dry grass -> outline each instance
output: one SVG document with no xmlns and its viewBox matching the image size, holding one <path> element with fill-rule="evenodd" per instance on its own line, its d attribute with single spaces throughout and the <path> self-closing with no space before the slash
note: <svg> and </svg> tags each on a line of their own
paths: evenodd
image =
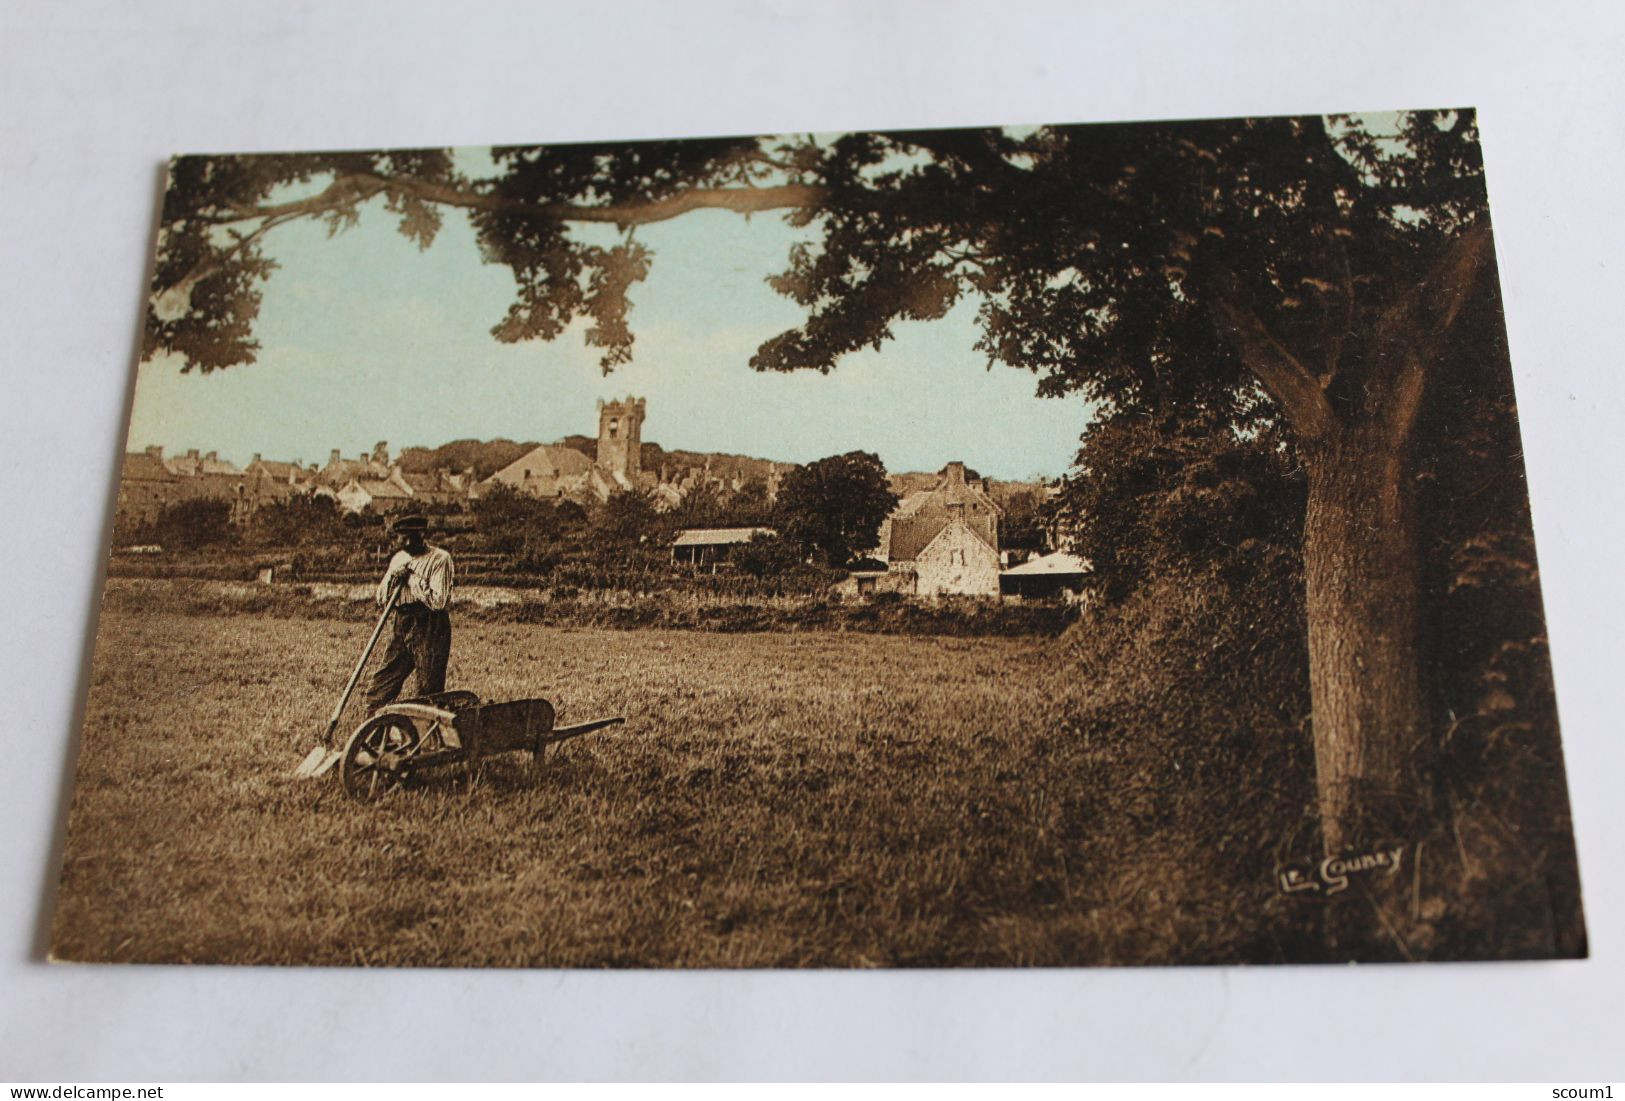
<svg viewBox="0 0 1625 1101">
<path fill-rule="evenodd" d="M 1092 701 L 1056 642 L 1032 639 L 576 630 L 517 624 L 460 624 L 449 682 L 495 699 L 547 695 L 565 722 L 626 713 L 629 724 L 565 746 L 534 774 L 521 756 L 498 759 L 474 780 L 399 794 L 372 808 L 351 804 L 332 786 L 287 778 L 320 727 L 366 629 L 358 610 L 328 621 L 108 610 L 103 616 L 54 933 L 55 955 L 69 959 L 167 962 L 708 967 L 1076 964 L 1257 959 L 1276 900 L 1266 851 L 1251 857 L 1244 883 L 1219 882 L 1182 852 L 1165 851 L 1151 778 L 1141 769 L 1131 806 L 1115 799 L 1136 748 L 1080 724 Z"/>
<path fill-rule="evenodd" d="M 54 933 L 55 955 L 84 960 L 607 967 L 997 966 L 1539 957 L 1584 954 L 1568 833 L 1502 826 L 1490 837 L 1482 814 L 1447 814 L 1406 839 L 1428 857 L 1402 884 L 1411 918 L 1401 937 L 1361 889 L 1326 899 L 1278 892 L 1275 868 L 1317 851 L 1301 641 L 1281 600 L 1235 603 L 1213 579 L 1173 580 L 1076 625 L 1065 638 L 880 634 L 864 623 L 844 631 L 636 630 L 523 622 L 459 611 L 449 683 L 495 699 L 547 696 L 567 723 L 624 713 L 629 724 L 567 744 L 536 770 L 521 755 L 494 759 L 472 780 L 436 783 L 364 807 L 346 801 L 333 782 L 294 781 L 291 770 L 313 741 L 370 623 L 370 608 L 345 601 L 227 593 L 159 581 L 111 586 L 104 608 Z M 1561 766 L 1521 778 L 1526 803 L 1562 807 Z M 1509 798 L 1465 785 L 1505 820 Z M 988 626 L 957 612 L 951 629 Z"/>
</svg>

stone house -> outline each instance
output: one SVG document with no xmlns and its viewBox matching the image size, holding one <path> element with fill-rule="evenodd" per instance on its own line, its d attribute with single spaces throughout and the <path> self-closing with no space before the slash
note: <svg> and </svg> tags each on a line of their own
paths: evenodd
<svg viewBox="0 0 1625 1101">
<path fill-rule="evenodd" d="M 930 488 L 916 491 L 904 498 L 882 526 L 876 556 L 886 564 L 887 576 L 871 578 L 859 591 L 895 591 L 924 595 L 999 595 L 999 523 L 1001 511 L 982 482 L 968 482 L 963 461 L 947 463 Z"/>
<path fill-rule="evenodd" d="M 395 480 L 406 485 L 417 502 L 424 505 L 442 505 L 459 504 L 468 498 L 468 487 L 473 480 L 471 471 L 459 475 L 439 470 L 411 472 L 397 469 Z"/>
<path fill-rule="evenodd" d="M 122 528 L 133 528 L 153 523 L 165 507 L 182 499 L 183 490 L 179 486 L 180 479 L 163 460 L 162 447 L 152 447 L 140 452 L 126 453 L 121 470 L 115 509 L 115 525 Z"/>
<path fill-rule="evenodd" d="M 200 456 L 196 448 L 167 460 L 166 465 L 176 476 L 176 500 L 206 499 L 229 502 L 233 521 L 239 521 L 252 508 L 248 500 L 249 476 L 229 460 L 221 460 L 214 450 Z"/>
<path fill-rule="evenodd" d="M 725 495 L 737 493 L 750 482 L 759 480 L 769 501 L 776 495 L 780 480 L 794 465 L 739 456 L 660 451 L 655 445 L 645 445 L 640 436 L 647 411 L 646 399 L 630 396 L 624 399 L 598 402 L 598 432 L 591 456 L 583 449 L 558 443 L 537 446 L 475 487 L 476 496 L 498 483 L 546 500 L 568 499 L 584 505 L 605 501 L 618 492 L 648 492 L 658 511 L 673 511 L 693 492 L 710 487 Z M 644 466 L 646 448 L 662 456 L 657 469 Z"/>
<path fill-rule="evenodd" d="M 337 499 L 340 506 L 347 511 L 357 513 L 368 510 L 376 512 L 387 512 L 406 506 L 414 501 L 414 491 L 394 472 L 383 478 L 365 477 L 353 478 L 337 491 Z"/>
<path fill-rule="evenodd" d="M 210 451 L 200 455 L 199 450 L 194 448 L 181 455 L 175 456 L 165 461 L 165 465 L 175 474 L 180 477 L 193 477 L 206 476 L 229 477 L 242 475 L 241 469 L 229 461 L 220 459 L 216 451 Z"/>
<path fill-rule="evenodd" d="M 641 428 L 646 412 L 646 400 L 630 397 L 620 401 L 598 401 L 599 425 L 595 456 L 591 458 L 574 448 L 558 444 L 540 445 L 480 483 L 484 487 L 501 484 L 543 499 L 569 499 L 585 504 L 595 500 L 602 502 L 617 492 L 656 490 L 659 481 L 641 468 Z"/>
<path fill-rule="evenodd" d="M 353 480 L 383 481 L 390 478 L 394 469 L 389 461 L 387 442 L 379 441 L 371 453 L 362 453 L 355 459 L 347 460 L 342 458 L 340 450 L 336 448 L 331 451 L 328 463 L 315 473 L 313 480 L 336 491 L 341 490 Z"/>
<path fill-rule="evenodd" d="M 305 467 L 300 461 L 288 462 L 265 460 L 260 453 L 255 453 L 250 463 L 244 468 L 245 472 L 256 479 L 298 487 L 305 487 L 314 480 L 315 470 Z"/>
<path fill-rule="evenodd" d="M 912 566 L 915 577 L 915 594 L 924 596 L 955 595 L 998 596 L 1000 589 L 1000 562 L 998 550 L 987 542 L 983 534 L 961 518 L 950 520 L 915 557 Z"/>
<path fill-rule="evenodd" d="M 587 489 L 587 475 L 593 464 L 589 458 L 575 449 L 560 445 L 551 444 L 538 446 L 492 475 L 481 484 L 482 488 L 504 485 L 532 496 L 547 499 L 580 499 Z"/>
<path fill-rule="evenodd" d="M 165 508 L 187 501 L 203 499 L 229 502 L 232 522 L 241 522 L 256 509 L 306 491 L 308 485 L 297 480 L 295 464 L 265 463 L 259 457 L 245 470 L 211 452 L 202 455 L 195 449 L 165 460 L 162 447 L 153 446 L 142 452 L 128 454 L 121 472 L 114 522 L 123 528 L 153 523 Z"/>
</svg>

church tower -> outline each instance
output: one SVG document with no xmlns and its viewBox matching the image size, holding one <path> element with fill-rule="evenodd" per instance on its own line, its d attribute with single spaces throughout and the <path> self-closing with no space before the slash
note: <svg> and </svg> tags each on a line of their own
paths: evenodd
<svg viewBox="0 0 1625 1101">
<path fill-rule="evenodd" d="M 629 396 L 624 400 L 598 401 L 599 423 L 596 456 L 597 465 L 635 485 L 641 472 L 641 426 L 645 416 L 646 400 Z"/>
</svg>

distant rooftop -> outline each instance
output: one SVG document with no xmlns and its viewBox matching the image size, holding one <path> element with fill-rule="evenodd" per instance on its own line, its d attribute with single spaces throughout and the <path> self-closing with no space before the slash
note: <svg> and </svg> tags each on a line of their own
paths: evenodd
<svg viewBox="0 0 1625 1101">
<path fill-rule="evenodd" d="M 1035 558 L 1019 566 L 1003 571 L 1003 576 L 1075 575 L 1090 573 L 1093 569 L 1092 564 L 1078 556 L 1063 552 L 1056 552 L 1051 554 Z"/>
<path fill-rule="evenodd" d="M 773 536 L 777 534 L 775 530 L 767 527 L 736 527 L 732 528 L 709 528 L 681 529 L 673 541 L 673 547 L 692 546 L 708 546 L 747 543 L 757 535 Z"/>
</svg>

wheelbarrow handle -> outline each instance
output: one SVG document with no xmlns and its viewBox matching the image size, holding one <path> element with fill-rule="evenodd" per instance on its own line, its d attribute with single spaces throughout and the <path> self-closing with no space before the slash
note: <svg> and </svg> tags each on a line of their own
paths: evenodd
<svg viewBox="0 0 1625 1101">
<path fill-rule="evenodd" d="M 622 724 L 626 721 L 624 717 L 612 717 L 585 722 L 566 727 L 557 727 L 538 737 L 538 747 L 555 744 L 611 726 Z"/>
<path fill-rule="evenodd" d="M 394 608 L 404 587 L 404 582 L 393 587 L 389 593 L 374 629 L 334 709 L 323 734 L 323 744 L 330 745 L 341 716 L 382 633 L 390 613 Z"/>
</svg>

